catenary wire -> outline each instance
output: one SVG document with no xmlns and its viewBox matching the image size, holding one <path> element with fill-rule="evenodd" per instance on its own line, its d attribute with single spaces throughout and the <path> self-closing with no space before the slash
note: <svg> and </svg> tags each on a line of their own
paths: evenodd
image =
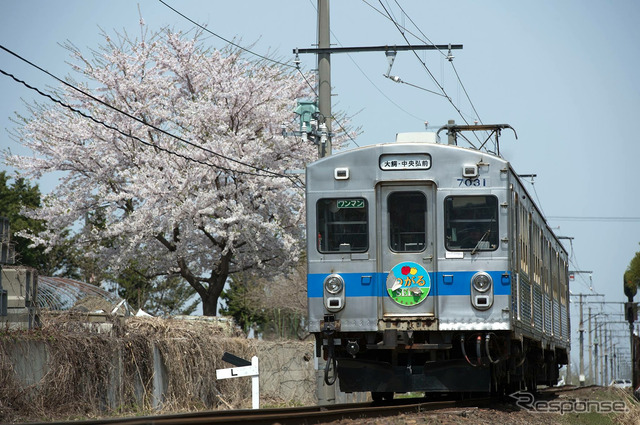
<svg viewBox="0 0 640 425">
<path fill-rule="evenodd" d="M 351 54 L 347 54 L 347 55 L 354 65 L 370 84 L 385 98 L 392 104 L 397 108 L 408 115 L 419 120 L 423 119 L 415 115 L 403 108 L 394 101 L 382 91 L 364 71 L 359 65 L 353 58 Z M 334 32 L 330 30 L 331 34 L 338 44 L 338 45 L 342 46 L 342 43 L 338 39 Z M 309 1 L 316 11 L 318 9 L 313 5 L 312 0 L 309 0 Z"/>
<path fill-rule="evenodd" d="M 640 217 L 636 216 L 548 216 L 547 219 L 555 221 L 584 221 L 607 222 L 640 222 Z"/>
<path fill-rule="evenodd" d="M 380 1 L 381 6 L 385 9 L 386 14 L 365 0 L 363 0 L 364 3 L 385 18 L 389 20 L 394 24 L 408 44 L 411 45 L 406 36 L 405 37 L 405 32 L 411 35 L 422 42 L 436 46 L 419 28 L 407 14 L 403 12 L 409 18 L 412 23 L 421 33 L 426 41 L 394 20 L 389 12 Z M 450 97 L 443 88 L 437 81 L 424 62 L 420 58 L 414 50 L 413 53 L 426 70 L 436 84 L 444 93 L 442 96 L 446 98 L 451 104 L 461 117 L 465 123 L 468 123 L 460 109 L 455 105 Z M 480 122 L 482 122 L 476 109 L 472 102 L 464 85 L 457 71 L 451 62 L 453 68 L 457 78 L 476 116 Z M 446 54 L 439 49 L 437 49 L 441 55 L 446 56 Z M 477 135 L 473 135 L 478 139 Z"/>
<path fill-rule="evenodd" d="M 437 80 L 431 71 L 426 64 L 420 57 L 414 49 L 412 49 L 413 54 L 421 64 L 431 78 L 445 96 L 444 96 L 449 102 L 458 114 L 467 125 L 469 125 L 469 123 L 460 109 L 453 101 L 444 88 Z M 380 4 L 387 14 L 389 18 L 395 26 L 402 36 L 406 42 L 410 47 L 412 46 L 406 35 L 405 35 L 400 26 L 392 17 L 382 2 L 382 0 L 378 0 Z M 478 136 L 474 131 L 474 135 L 479 142 L 481 141 Z"/>
<path fill-rule="evenodd" d="M 462 81 L 454 64 L 452 60 L 449 61 L 459 83 L 462 88 L 465 95 L 479 122 L 483 124 L 483 122 L 478 113 Z M 397 0 L 395 2 L 402 12 L 409 20 L 413 25 L 420 33 L 428 43 L 435 46 L 435 45 L 418 26 L 413 20 L 409 14 L 408 15 Z M 446 58 L 447 56 L 441 49 L 436 49 Z"/>
</svg>

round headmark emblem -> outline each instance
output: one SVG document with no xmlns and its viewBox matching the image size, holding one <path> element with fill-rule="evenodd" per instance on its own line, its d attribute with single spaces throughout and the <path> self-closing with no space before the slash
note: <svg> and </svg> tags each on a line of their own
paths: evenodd
<svg viewBox="0 0 640 425">
<path fill-rule="evenodd" d="M 398 264 L 391 269 L 386 282 L 387 292 L 391 299 L 400 305 L 407 306 L 413 306 L 419 304 L 426 299 L 430 291 L 431 284 L 429 275 L 423 266 L 414 262 L 405 261 Z"/>
</svg>

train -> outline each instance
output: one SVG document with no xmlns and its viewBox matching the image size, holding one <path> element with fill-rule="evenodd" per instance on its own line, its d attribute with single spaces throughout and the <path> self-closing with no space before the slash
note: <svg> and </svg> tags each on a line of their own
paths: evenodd
<svg viewBox="0 0 640 425">
<path fill-rule="evenodd" d="M 325 385 L 337 383 L 342 392 L 370 392 L 373 400 L 390 400 L 398 393 L 455 394 L 483 393 L 507 395 L 520 390 L 536 391 L 538 385 L 556 385 L 561 367 L 569 362 L 570 330 L 568 253 L 525 187 L 524 180 L 500 154 L 498 136 L 509 124 L 460 126 L 450 123 L 436 132 L 398 133 L 395 141 L 356 148 L 320 159 L 306 166 L 307 279 L 308 326 L 316 341 L 316 356 L 324 366 Z M 458 144 L 459 137 L 482 130 L 493 142 L 463 147 Z M 438 136 L 444 128 L 449 136 L 443 143 Z"/>
</svg>

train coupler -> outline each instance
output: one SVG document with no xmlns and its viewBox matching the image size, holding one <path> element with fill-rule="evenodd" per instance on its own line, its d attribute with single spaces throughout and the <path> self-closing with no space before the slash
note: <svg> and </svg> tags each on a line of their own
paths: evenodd
<svg viewBox="0 0 640 425">
<path fill-rule="evenodd" d="M 332 335 L 334 333 L 340 331 L 340 320 L 336 320 L 335 315 L 331 314 L 324 315 L 324 319 L 320 322 L 320 326 L 322 333 L 326 336 Z"/>
</svg>

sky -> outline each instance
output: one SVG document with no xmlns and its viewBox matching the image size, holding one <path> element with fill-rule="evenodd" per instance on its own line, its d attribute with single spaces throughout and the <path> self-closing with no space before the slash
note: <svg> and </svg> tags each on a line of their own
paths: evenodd
<svg viewBox="0 0 640 425">
<path fill-rule="evenodd" d="M 640 200 L 636 170 L 640 159 L 640 144 L 633 124 L 640 113 L 640 81 L 636 75 L 640 65 L 640 2 L 629 0 L 541 0 L 533 2 L 452 0 L 448 1 L 343 0 L 331 2 L 331 43 L 345 47 L 408 44 L 396 27 L 385 15 L 384 7 L 403 28 L 411 44 L 422 44 L 411 33 L 437 44 L 463 44 L 463 50 L 453 50 L 455 71 L 441 52 L 398 53 L 391 72 L 412 85 L 397 83 L 383 77 L 389 66 L 383 52 L 332 55 L 333 109 L 344 111 L 363 132 L 355 139 L 359 146 L 393 141 L 397 132 L 424 131 L 426 122 L 434 130 L 454 119 L 458 124 L 479 118 L 482 123 L 509 123 L 518 133 L 517 141 L 508 130 L 501 135 L 501 152 L 518 173 L 538 175 L 526 188 L 535 197 L 557 235 L 574 238 L 565 244 L 572 256 L 571 269 L 593 273 L 578 273 L 570 285 L 571 293 L 604 293 L 608 302 L 626 300 L 622 292 L 622 275 L 640 246 Z M 62 46 L 67 40 L 88 53 L 102 44 L 101 30 L 112 36 L 119 32 L 140 37 L 140 15 L 151 30 L 167 27 L 190 32 L 195 26 L 157 0 L 40 0 L 0 0 L 0 44 L 61 78 L 71 74 L 69 53 Z M 165 0 L 169 5 L 219 35 L 261 54 L 272 54 L 281 61 L 293 63 L 293 48 L 310 48 L 316 41 L 316 0 L 244 1 Z M 26 110 L 23 101 L 45 100 L 7 77 L 0 74 L 0 148 L 23 152 L 7 134 L 15 125 L 9 118 Z M 0 52 L 0 68 L 40 88 L 56 87 L 58 82 L 4 52 Z M 579 304 L 572 304 L 574 347 L 577 340 Z M 302 70 L 315 69 L 314 55 L 300 55 Z M 54 189 L 55 176 L 38 181 L 43 193 Z M 223 47 L 226 43 L 210 34 L 203 41 L 213 47 Z M 622 312 L 621 306 L 605 304 L 605 312 Z M 439 92 L 442 86 L 451 100 L 425 90 Z M 601 305 L 592 305 L 593 312 L 600 311 Z M 609 315 L 609 322 L 622 319 Z M 588 296 L 589 302 L 602 298 Z"/>
</svg>

